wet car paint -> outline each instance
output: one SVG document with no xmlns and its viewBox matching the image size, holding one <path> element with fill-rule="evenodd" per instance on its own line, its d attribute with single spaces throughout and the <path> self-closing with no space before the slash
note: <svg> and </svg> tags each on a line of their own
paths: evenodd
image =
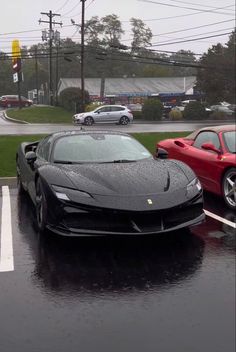
<svg viewBox="0 0 236 352">
<path fill-rule="evenodd" d="M 233 352 L 235 348 L 235 232 L 233 228 L 207 217 L 207 222 L 189 231 L 161 236 L 146 236 L 130 238 L 107 238 L 65 239 L 52 234 L 42 237 L 36 232 L 34 209 L 28 197 L 18 197 L 15 187 L 11 192 L 12 219 L 15 268 L 13 272 L 0 273 L 1 288 L 0 292 L 1 326 L 0 330 L 1 352 L 80 351 L 84 352 L 99 351 L 111 352 L 130 351 L 192 351 Z M 218 202 L 220 216 L 234 216 Z M 212 206 L 217 203 L 206 195 L 206 199 Z"/>
</svg>

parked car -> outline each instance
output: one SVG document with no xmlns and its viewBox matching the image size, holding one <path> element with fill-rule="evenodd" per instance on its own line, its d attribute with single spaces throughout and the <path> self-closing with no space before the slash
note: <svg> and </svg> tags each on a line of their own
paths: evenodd
<svg viewBox="0 0 236 352">
<path fill-rule="evenodd" d="M 130 110 L 132 111 L 130 112 L 142 111 L 142 104 L 138 103 L 134 103 L 132 104 L 127 104 L 127 108 Z"/>
<path fill-rule="evenodd" d="M 210 107 L 211 111 L 217 111 L 222 112 L 228 116 L 232 116 L 234 113 L 235 112 L 228 107 L 229 106 L 221 105 L 213 105 Z"/>
<path fill-rule="evenodd" d="M 170 158 L 171 158 L 183 161 L 191 167 L 199 178 L 205 190 L 212 192 L 223 197 L 227 206 L 236 210 L 236 125 L 221 125 L 223 126 L 206 127 L 196 131 L 184 138 L 177 138 L 164 140 L 157 143 L 157 148 L 164 148 L 168 153 Z"/>
<path fill-rule="evenodd" d="M 72 119 L 74 124 L 77 124 L 92 125 L 95 123 L 103 122 L 104 123 L 109 122 L 118 123 L 122 125 L 126 125 L 131 122 L 133 121 L 133 117 L 132 113 L 127 107 L 120 105 L 106 105 L 99 107 L 92 111 L 83 113 L 75 114 Z"/>
<path fill-rule="evenodd" d="M 236 104 L 231 104 L 227 107 L 231 110 L 234 111 L 235 114 L 236 110 Z"/>
<path fill-rule="evenodd" d="M 184 228 L 201 223 L 204 219 L 202 189 L 197 177 L 193 171 L 185 164 L 179 161 L 162 160 L 161 157 L 166 157 L 166 153 L 159 151 L 158 160 L 141 144 L 135 139 L 127 134 L 117 132 L 99 131 L 88 132 L 80 130 L 54 133 L 39 141 L 31 143 L 25 142 L 20 145 L 16 157 L 18 188 L 27 190 L 36 208 L 37 225 L 40 231 L 49 229 L 59 234 L 68 236 L 95 235 L 128 235 L 155 234 Z"/>
<path fill-rule="evenodd" d="M 19 107 L 20 105 L 20 103 L 18 95 L 4 95 L 0 97 L 0 106 L 6 108 L 15 107 Z M 33 104 L 32 100 L 30 100 L 26 98 L 23 96 L 21 96 L 21 106 L 23 107 L 27 107 L 32 105 Z"/>
</svg>

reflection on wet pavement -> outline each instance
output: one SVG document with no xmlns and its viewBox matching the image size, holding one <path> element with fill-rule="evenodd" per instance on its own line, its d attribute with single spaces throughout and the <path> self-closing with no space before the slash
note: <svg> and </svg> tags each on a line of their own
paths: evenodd
<svg viewBox="0 0 236 352">
<path fill-rule="evenodd" d="M 21 233 L 34 249 L 32 253 L 35 263 L 34 280 L 39 280 L 48 292 L 59 293 L 65 292 L 73 294 L 78 290 L 82 293 L 91 293 L 95 295 L 110 293 L 120 294 L 129 292 L 133 293 L 137 290 L 160 290 L 176 284 L 192 276 L 201 264 L 204 247 L 204 241 L 186 231 L 179 232 L 168 236 L 147 236 L 124 238 L 113 237 L 87 238 L 65 238 L 49 233 L 45 236 L 37 235 L 31 237 L 34 225 L 34 211 L 30 212 L 30 202 L 27 196 L 19 200 L 18 207 L 18 220 Z M 35 242 L 33 246 L 31 242 Z"/>
</svg>

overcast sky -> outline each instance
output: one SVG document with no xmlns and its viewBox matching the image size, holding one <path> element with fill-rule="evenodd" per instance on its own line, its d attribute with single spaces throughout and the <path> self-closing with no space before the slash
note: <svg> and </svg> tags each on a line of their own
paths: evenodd
<svg viewBox="0 0 236 352">
<path fill-rule="evenodd" d="M 172 51 L 185 50 L 190 50 L 197 54 L 201 54 L 207 51 L 209 47 L 219 42 L 225 44 L 228 40 L 229 34 L 224 34 L 231 32 L 235 25 L 235 1 L 233 0 L 190 0 L 121 0 L 114 1 L 94 0 L 87 0 L 85 4 L 85 19 L 89 19 L 93 16 L 97 16 L 101 17 L 112 14 L 116 14 L 119 18 L 126 33 L 122 39 L 124 44 L 129 45 L 130 43 L 129 39 L 131 35 L 129 21 L 131 17 L 142 19 L 145 23 L 152 30 L 153 36 L 153 49 Z M 19 0 L 10 1 L 0 0 L 1 7 L 0 18 L 0 51 L 11 52 L 11 43 L 13 39 L 19 39 L 21 44 L 29 46 L 35 43 L 41 42 L 41 30 L 48 27 L 44 24 L 39 25 L 38 19 L 48 20 L 47 16 L 43 16 L 39 13 L 51 11 L 61 14 L 61 17 L 55 17 L 55 21 L 63 21 L 63 27 L 59 30 L 62 38 L 71 37 L 75 41 L 80 41 L 79 35 L 76 31 L 75 27 L 71 25 L 71 18 L 80 24 L 81 18 L 81 0 Z M 175 42 L 180 42 L 182 43 L 170 44 Z M 199 40 L 189 41 L 192 39 L 198 39 Z M 209 37 L 200 40 L 203 37 Z"/>
</svg>

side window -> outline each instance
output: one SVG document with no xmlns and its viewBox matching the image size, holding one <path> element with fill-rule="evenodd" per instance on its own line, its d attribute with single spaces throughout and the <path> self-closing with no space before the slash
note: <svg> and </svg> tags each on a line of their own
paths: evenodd
<svg viewBox="0 0 236 352">
<path fill-rule="evenodd" d="M 203 143 L 207 143 L 211 142 L 217 149 L 220 149 L 220 142 L 218 136 L 215 132 L 208 131 L 204 131 L 204 132 L 199 133 L 194 142 L 193 146 L 197 148 L 201 148 L 201 147 Z"/>
<path fill-rule="evenodd" d="M 112 106 L 111 109 L 111 111 L 120 111 L 125 110 L 125 108 L 116 106 Z"/>
<path fill-rule="evenodd" d="M 51 144 L 51 136 L 49 136 L 44 139 L 44 140 L 39 143 L 37 150 L 37 155 L 41 158 L 48 161 L 49 157 L 50 150 Z"/>
</svg>

